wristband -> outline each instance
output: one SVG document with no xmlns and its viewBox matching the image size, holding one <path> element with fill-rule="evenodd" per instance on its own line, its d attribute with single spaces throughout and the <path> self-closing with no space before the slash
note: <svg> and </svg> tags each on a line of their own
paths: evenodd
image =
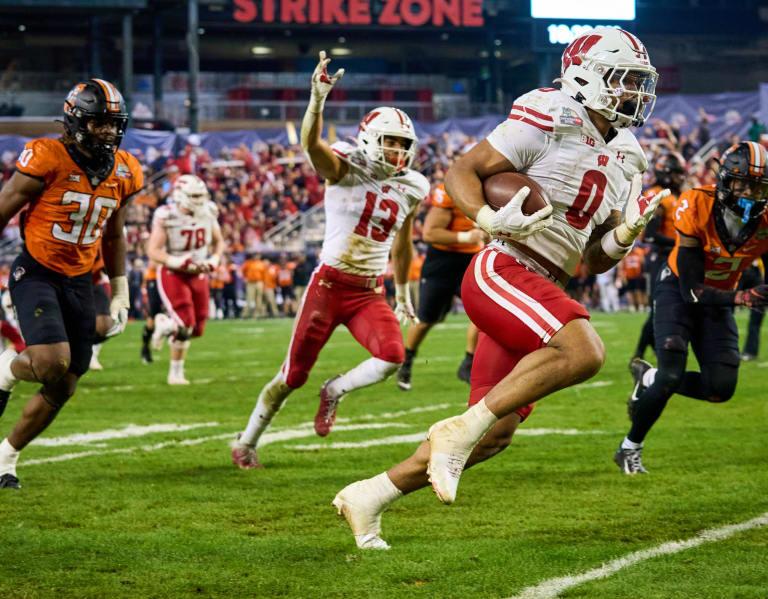
<svg viewBox="0 0 768 599">
<path fill-rule="evenodd" d="M 397 301 L 409 301 L 409 297 L 410 295 L 409 291 L 409 287 L 407 283 L 403 284 L 397 283 L 395 284 L 396 298 Z"/>
<path fill-rule="evenodd" d="M 181 268 L 188 257 L 185 255 L 181 256 L 169 255 L 165 262 L 165 266 L 173 270 L 177 270 Z"/>
<path fill-rule="evenodd" d="M 637 232 L 633 232 L 625 222 L 623 222 L 614 229 L 616 241 L 621 246 L 632 246 L 635 240 L 639 234 L 642 228 Z"/>
<path fill-rule="evenodd" d="M 308 107 L 308 111 L 314 113 L 321 113 L 323 110 L 326 98 L 326 96 L 321 96 L 312 92 L 310 96 L 310 99 Z"/>
<path fill-rule="evenodd" d="M 466 244 L 467 243 L 471 243 L 472 239 L 472 231 L 461 231 L 457 233 L 457 242 Z"/>
<path fill-rule="evenodd" d="M 475 218 L 475 222 L 483 229 L 492 236 L 491 224 L 493 219 L 495 215 L 495 211 L 487 204 L 478 210 Z"/>
<path fill-rule="evenodd" d="M 218 267 L 220 262 L 220 255 L 216 254 L 215 254 L 211 256 L 210 256 L 207 261 L 210 266 L 214 269 Z"/>
<path fill-rule="evenodd" d="M 632 241 L 628 246 L 619 244 L 616 238 L 615 232 L 618 228 L 617 229 L 613 229 L 607 232 L 601 239 L 601 246 L 605 254 L 611 258 L 618 261 L 622 259 L 630 252 L 634 244 Z"/>
</svg>

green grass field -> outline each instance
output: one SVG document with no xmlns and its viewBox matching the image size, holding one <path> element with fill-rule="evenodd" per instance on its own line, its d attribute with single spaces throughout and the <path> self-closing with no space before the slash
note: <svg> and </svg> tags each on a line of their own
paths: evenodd
<svg viewBox="0 0 768 599">
<path fill-rule="evenodd" d="M 737 531 L 722 528 L 768 515 L 767 361 L 743 364 L 736 396 L 724 406 L 675 397 L 646 442 L 644 461 L 650 476 L 622 476 L 611 457 L 628 428 L 625 403 L 630 381 L 626 366 L 645 315 L 595 315 L 593 320 L 608 349 L 607 363 L 596 379 L 542 401 L 506 452 L 464 474 L 455 505 L 443 506 L 427 488 L 401 500 L 383 517 L 383 537 L 393 546 L 389 552 L 358 551 L 346 523 L 329 504 L 337 491 L 350 482 L 377 474 L 408 455 L 417 444 L 395 438 L 424 433 L 432 422 L 464 410 L 468 388 L 454 376 L 464 345 L 464 316 L 454 316 L 431 333 L 418 355 L 411 393 L 400 392 L 392 380 L 350 395 L 340 407 L 336 428 L 327 439 L 316 438 L 311 427 L 321 382 L 367 357 L 346 330 L 336 331 L 305 387 L 291 395 L 260 450 L 263 471 L 241 471 L 231 464 L 228 443 L 247 420 L 259 390 L 281 363 L 290 332 L 289 321 L 210 322 L 204 338 L 193 343 L 187 366 L 188 388 L 167 387 L 167 348 L 151 366 L 139 363 L 139 322 L 105 346 L 100 358 L 106 370 L 86 374 L 76 395 L 41 439 L 23 451 L 17 470 L 24 489 L 0 493 L 0 594 L 4 597 L 253 597 L 500 598 L 504 597 L 669 598 L 768 598 L 768 526 L 752 523 Z M 0 439 L 9 433 L 34 386 L 19 385 L 0 424 Z M 708 528 L 724 531 L 686 549 L 676 545 L 666 554 L 662 544 L 693 539 Z M 645 549 L 653 551 L 622 562 L 614 561 Z M 593 571 L 606 565 L 604 578 Z"/>
</svg>

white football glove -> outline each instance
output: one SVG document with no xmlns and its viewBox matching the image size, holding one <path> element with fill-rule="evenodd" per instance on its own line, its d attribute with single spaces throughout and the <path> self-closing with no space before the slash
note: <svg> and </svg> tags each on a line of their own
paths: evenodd
<svg viewBox="0 0 768 599">
<path fill-rule="evenodd" d="M 626 246 L 631 245 L 640 234 L 653 216 L 660 202 L 671 193 L 668 188 L 658 192 L 647 191 L 645 195 L 642 194 L 642 174 L 636 174 L 632 181 L 623 221 L 615 230 L 616 238 L 620 244 Z"/>
<path fill-rule="evenodd" d="M 504 207 L 496 211 L 488 205 L 482 207 L 478 212 L 475 219 L 478 225 L 492 236 L 497 238 L 519 240 L 550 226 L 553 222 L 552 213 L 553 208 L 549 204 L 536 212 L 527 216 L 522 213 L 522 206 L 525 199 L 531 191 L 527 186 L 520 189 Z"/>
<path fill-rule="evenodd" d="M 335 84 L 344 74 L 344 69 L 338 69 L 335 74 L 329 75 L 327 67 L 331 59 L 326 57 L 325 51 L 319 51 L 319 61 L 313 73 L 311 80 L 311 93 L 310 108 L 315 112 L 321 112 L 323 108 L 325 100 Z"/>
<path fill-rule="evenodd" d="M 110 283 L 112 298 L 110 305 L 110 314 L 113 321 L 113 325 L 105 334 L 106 337 L 111 337 L 119 334 L 123 332 L 126 326 L 127 322 L 128 309 L 130 305 L 127 277 L 124 274 L 110 279 Z"/>
<path fill-rule="evenodd" d="M 200 270 L 206 273 L 210 273 L 215 271 L 219 265 L 220 261 L 220 257 L 217 253 L 207 258 L 205 262 L 201 265 Z"/>
<path fill-rule="evenodd" d="M 200 271 L 200 266 L 191 259 L 191 254 L 187 253 L 182 255 L 169 255 L 164 265 L 169 269 L 186 273 L 193 274 Z"/>
<path fill-rule="evenodd" d="M 396 303 L 394 312 L 400 323 L 404 325 L 418 324 L 419 320 L 416 315 L 415 310 L 412 304 L 408 284 L 399 284 L 395 283 L 396 293 Z"/>
</svg>

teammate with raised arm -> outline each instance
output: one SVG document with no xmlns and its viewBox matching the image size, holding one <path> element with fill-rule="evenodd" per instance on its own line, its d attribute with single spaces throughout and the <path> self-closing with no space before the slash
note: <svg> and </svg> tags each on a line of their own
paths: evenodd
<svg viewBox="0 0 768 599">
<path fill-rule="evenodd" d="M 427 438 L 410 458 L 373 478 L 352 483 L 338 493 L 332 504 L 345 516 L 360 548 L 389 548 L 380 535 L 382 512 L 401 496 L 431 484 L 439 499 L 446 504 L 454 502 L 463 467 L 484 461 L 503 450 L 536 401 L 556 391 L 588 379 L 600 370 L 606 353 L 602 342 L 590 323 L 587 311 L 562 291 L 580 258 L 594 274 L 608 270 L 627 254 L 667 190 L 651 196 L 640 196 L 641 175 L 648 163 L 629 126 L 642 124 L 653 107 L 656 73 L 640 40 L 620 29 L 598 28 L 574 41 L 562 54 L 561 89 L 548 88 L 531 91 L 514 101 L 510 116 L 447 171 L 446 190 L 460 208 L 495 239 L 475 256 L 465 274 L 461 295 L 468 315 L 481 332 L 471 374 L 470 409 L 461 415 L 440 421 L 431 427 Z M 483 199 L 483 181 L 493 174 L 511 171 L 522 172 L 540 184 L 550 204 L 532 215 L 524 216 L 520 208 L 530 189 L 524 187 L 497 213 Z"/>
<path fill-rule="evenodd" d="M 404 359 L 402 335 L 398 322 L 412 322 L 416 320 L 408 289 L 408 273 L 413 252 L 412 225 L 414 214 L 429 192 L 429 184 L 424 176 L 410 168 L 418 142 L 410 117 L 395 107 L 376 107 L 360 123 L 356 143 L 337 142 L 330 146 L 320 137 L 323 125 L 322 112 L 325 99 L 344 70 L 328 75 L 328 59 L 322 51 L 312 78 L 311 99 L 302 123 L 301 143 L 316 171 L 327 180 L 324 202 L 326 226 L 319 266 L 314 272 L 297 312 L 286 358 L 279 372 L 262 390 L 246 428 L 233 446 L 232 459 L 240 468 L 259 468 L 256 447 L 260 437 L 289 394 L 304 384 L 323 347 L 336 327 L 343 323 L 372 356 L 344 374 L 326 381 L 320 391 L 320 403 L 315 420 L 315 432 L 321 436 L 328 435 L 334 422 L 338 405 L 346 393 L 384 380 L 397 370 Z M 397 292 L 394 314 L 383 294 L 383 278 L 391 249 Z"/>
<path fill-rule="evenodd" d="M 11 267 L 10 292 L 27 348 L 18 355 L 11 347 L 0 355 L 0 415 L 14 385 L 20 380 L 42 383 L 38 392 L 29 400 L 12 432 L 0 444 L 0 488 L 21 488 L 15 470 L 20 451 L 47 428 L 74 392 L 80 377 L 89 369 L 96 322 L 92 270 L 100 246 L 112 293 L 109 311 L 112 325 L 104 334 L 109 337 L 124 331 L 129 303 L 128 283 L 125 273 L 125 240 L 123 232 L 129 198 L 143 187 L 142 169 L 134 155 L 119 149 L 129 118 L 122 96 L 113 84 L 98 78 L 78 83 L 68 94 L 63 107 L 64 133 L 60 139 L 40 138 L 28 142 L 17 160 L 15 173 L 0 191 L 0 232 L 18 211 L 26 207 L 23 218 L 24 248 Z"/>
<path fill-rule="evenodd" d="M 184 361 L 193 338 L 199 337 L 203 334 L 209 311 L 209 289 L 208 274 L 218 266 L 225 246 L 217 218 L 218 210 L 215 204 L 209 200 L 209 193 L 203 180 L 194 175 L 183 175 L 174 181 L 172 193 L 173 202 L 160 207 L 155 211 L 148 246 L 149 259 L 158 264 L 157 281 L 159 294 L 174 326 L 170 348 L 171 357 L 167 381 L 169 385 L 189 385 L 184 373 Z"/>
</svg>

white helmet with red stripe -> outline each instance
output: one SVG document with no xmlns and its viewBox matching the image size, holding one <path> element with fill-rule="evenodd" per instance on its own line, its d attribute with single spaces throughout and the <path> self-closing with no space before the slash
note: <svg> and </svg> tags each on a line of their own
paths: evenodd
<svg viewBox="0 0 768 599">
<path fill-rule="evenodd" d="M 406 113 L 396 108 L 384 106 L 376 108 L 369 112 L 361 122 L 358 129 L 357 140 L 359 146 L 369 159 L 382 169 L 387 176 L 391 176 L 410 167 L 414 158 L 418 139 L 415 133 L 413 123 Z M 402 138 L 405 142 L 405 148 L 385 145 L 385 137 L 395 137 Z"/>
<path fill-rule="evenodd" d="M 174 181 L 172 191 L 172 198 L 178 204 L 191 212 L 198 217 L 203 217 L 206 213 L 205 211 L 210 195 L 204 181 L 195 175 L 186 174 L 180 176 Z"/>
<path fill-rule="evenodd" d="M 562 57 L 560 82 L 585 106 L 606 117 L 615 127 L 642 126 L 652 112 L 656 99 L 655 90 L 658 74 L 650 62 L 646 48 L 636 36 L 619 28 L 599 27 L 574 40 L 565 50 Z M 621 100 L 628 95 L 629 99 Z"/>
</svg>

